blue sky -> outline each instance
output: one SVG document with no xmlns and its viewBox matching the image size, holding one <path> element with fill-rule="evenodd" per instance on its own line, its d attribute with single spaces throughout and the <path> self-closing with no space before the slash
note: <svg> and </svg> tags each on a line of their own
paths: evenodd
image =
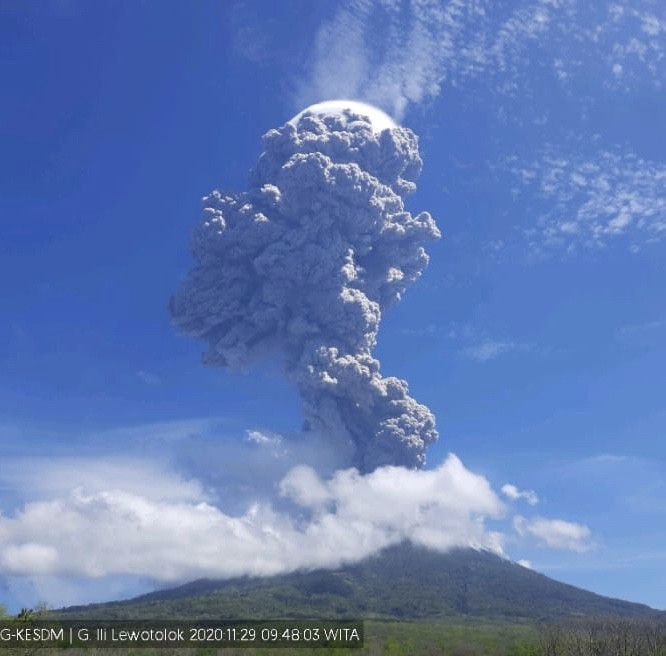
<svg viewBox="0 0 666 656">
<path fill-rule="evenodd" d="M 489 546 L 552 577 L 604 594 L 666 608 L 666 402 L 666 211 L 663 106 L 665 98 L 666 10 L 658 1 L 580 3 L 573 0 L 318 3 L 286 2 L 272 8 L 261 2 L 91 3 L 53 0 L 0 4 L 0 250 L 0 446 L 0 599 L 12 610 L 44 600 L 53 605 L 113 599 L 202 576 L 224 576 L 335 564 L 326 543 L 350 560 L 366 554 L 356 547 L 362 534 L 368 553 L 401 536 L 440 546 L 471 543 Z M 407 379 L 412 395 L 436 414 L 441 440 L 429 449 L 427 472 L 385 471 L 354 479 L 330 444 L 308 443 L 300 435 L 300 402 L 275 358 L 241 374 L 200 366 L 203 344 L 179 336 L 169 322 L 168 301 L 193 263 L 187 249 L 202 197 L 214 189 L 242 191 L 262 149 L 261 136 L 310 104 L 339 96 L 373 103 L 419 134 L 424 168 L 407 208 L 432 212 L 444 237 L 427 248 L 432 260 L 424 275 L 383 318 L 376 351 L 384 373 Z M 336 511 L 322 511 L 320 499 L 331 499 Z"/>
</svg>

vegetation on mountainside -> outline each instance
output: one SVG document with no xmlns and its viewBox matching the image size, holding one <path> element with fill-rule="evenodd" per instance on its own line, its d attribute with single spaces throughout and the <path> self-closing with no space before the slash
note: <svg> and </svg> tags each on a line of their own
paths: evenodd
<svg viewBox="0 0 666 656">
<path fill-rule="evenodd" d="M 643 605 L 607 598 L 556 581 L 487 552 L 470 550 L 458 550 L 443 554 L 405 544 L 391 548 L 372 558 L 334 571 L 322 570 L 261 578 L 239 578 L 226 581 L 201 580 L 170 590 L 155 592 L 132 600 L 65 609 L 62 616 L 107 619 L 133 618 L 193 619 L 359 618 L 368 620 L 459 619 L 469 618 L 498 619 L 514 623 L 524 621 L 544 621 L 576 617 L 617 617 L 651 619 L 659 616 L 659 612 Z"/>
</svg>

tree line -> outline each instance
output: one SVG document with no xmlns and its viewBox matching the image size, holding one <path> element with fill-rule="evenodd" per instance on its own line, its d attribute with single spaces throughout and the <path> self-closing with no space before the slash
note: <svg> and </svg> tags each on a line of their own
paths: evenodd
<svg viewBox="0 0 666 656">
<path fill-rule="evenodd" d="M 666 620 L 586 619 L 581 621 L 553 624 L 543 624 L 538 627 L 537 634 L 538 653 L 543 656 L 666 656 Z"/>
</svg>

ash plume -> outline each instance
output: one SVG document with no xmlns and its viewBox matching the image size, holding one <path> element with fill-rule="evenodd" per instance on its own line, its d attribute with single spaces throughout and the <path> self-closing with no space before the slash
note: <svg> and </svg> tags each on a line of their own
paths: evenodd
<svg viewBox="0 0 666 656">
<path fill-rule="evenodd" d="M 316 431 L 353 448 L 353 464 L 364 473 L 386 464 L 417 468 L 425 463 L 425 447 L 438 438 L 433 413 L 411 397 L 405 380 L 380 375 L 380 362 L 372 356 L 383 311 L 401 298 L 406 289 L 419 278 L 429 260 L 421 244 L 441 236 L 433 218 L 425 211 L 413 217 L 404 207 L 405 196 L 413 191 L 422 166 L 416 136 L 405 127 L 376 131 L 368 118 L 349 110 L 337 114 L 304 114 L 263 136 L 264 151 L 250 177 L 247 191 L 229 195 L 215 190 L 203 200 L 203 220 L 194 230 L 191 248 L 196 264 L 169 304 L 172 318 L 180 333 L 209 342 L 204 363 L 238 371 L 277 351 L 283 353 L 285 375 L 302 396 L 305 432 Z"/>
</svg>

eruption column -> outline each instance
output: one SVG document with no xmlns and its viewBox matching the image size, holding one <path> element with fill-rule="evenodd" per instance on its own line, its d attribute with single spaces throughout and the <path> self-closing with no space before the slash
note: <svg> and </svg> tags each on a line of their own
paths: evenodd
<svg viewBox="0 0 666 656">
<path fill-rule="evenodd" d="M 286 378 L 296 386 L 303 400 L 304 430 L 318 432 L 354 445 L 354 465 L 364 473 L 386 464 L 417 468 L 425 463 L 425 447 L 438 438 L 433 413 L 410 396 L 406 381 L 393 377 L 381 377 L 379 361 L 372 356 L 383 310 L 400 299 L 406 288 L 419 278 L 429 260 L 421 244 L 440 237 L 439 229 L 427 211 L 413 216 L 404 209 L 404 197 L 413 190 L 422 166 L 416 136 L 408 129 L 397 127 L 379 132 L 368 118 L 352 108 L 331 114 L 307 112 L 264 136 L 264 151 L 250 177 L 247 191 L 230 196 L 214 190 L 203 202 L 204 219 L 195 229 L 191 246 L 196 265 L 169 304 L 173 321 L 182 334 L 208 341 L 205 364 L 241 370 L 276 350 L 284 353 Z"/>
</svg>

